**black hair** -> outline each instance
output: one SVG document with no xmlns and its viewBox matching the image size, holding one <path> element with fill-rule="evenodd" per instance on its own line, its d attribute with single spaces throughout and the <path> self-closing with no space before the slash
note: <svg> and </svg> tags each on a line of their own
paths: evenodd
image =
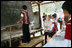
<svg viewBox="0 0 72 48">
<path fill-rule="evenodd" d="M 27 10 L 27 6 L 25 5 L 24 5 L 21 7 L 25 10 Z"/>
<path fill-rule="evenodd" d="M 55 17 L 56 19 L 57 15 L 55 12 L 52 16 L 53 16 L 54 19 Z"/>
<path fill-rule="evenodd" d="M 48 16 L 46 15 L 44 16 L 42 17 L 45 18 Z"/>
<path fill-rule="evenodd" d="M 48 15 L 49 18 L 51 18 L 51 15 Z"/>
<path fill-rule="evenodd" d="M 45 16 L 42 17 L 45 18 Z"/>
<path fill-rule="evenodd" d="M 60 18 L 59 17 L 57 21 L 60 23 L 62 23 L 62 19 Z"/>
<path fill-rule="evenodd" d="M 69 1 L 68 1 L 64 2 L 64 4 L 62 5 L 62 9 L 65 10 L 66 10 L 70 13 L 68 14 L 71 14 L 71 2 Z"/>
</svg>

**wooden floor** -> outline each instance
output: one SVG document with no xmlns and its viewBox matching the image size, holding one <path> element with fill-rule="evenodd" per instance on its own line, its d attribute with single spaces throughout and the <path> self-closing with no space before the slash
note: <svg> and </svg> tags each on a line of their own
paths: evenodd
<svg viewBox="0 0 72 48">
<path fill-rule="evenodd" d="M 38 44 L 41 43 L 42 40 L 44 45 L 44 38 L 43 37 L 45 36 L 40 36 L 42 37 L 39 37 L 31 39 L 30 43 L 28 43 L 24 45 L 20 45 L 19 47 L 34 47 Z M 40 48 L 42 45 L 40 46 L 39 44 Z"/>
</svg>

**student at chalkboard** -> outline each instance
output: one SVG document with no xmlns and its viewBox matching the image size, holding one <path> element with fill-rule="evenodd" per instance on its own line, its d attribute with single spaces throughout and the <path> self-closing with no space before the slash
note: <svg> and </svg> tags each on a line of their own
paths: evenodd
<svg viewBox="0 0 72 48">
<path fill-rule="evenodd" d="M 30 35 L 29 28 L 30 20 L 28 15 L 27 6 L 25 5 L 22 6 L 23 11 L 21 13 L 21 19 L 16 23 L 21 23 L 19 22 L 23 21 L 22 29 L 23 33 L 23 37 L 22 41 L 23 43 L 21 44 L 29 43 L 30 41 Z"/>
</svg>

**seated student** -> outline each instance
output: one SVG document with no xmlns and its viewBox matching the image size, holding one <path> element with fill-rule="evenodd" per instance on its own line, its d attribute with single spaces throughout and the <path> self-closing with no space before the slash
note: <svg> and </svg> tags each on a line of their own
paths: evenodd
<svg viewBox="0 0 72 48">
<path fill-rule="evenodd" d="M 68 2 L 64 2 L 64 4 L 62 6 L 63 11 L 64 15 L 64 16 L 68 18 L 69 17 L 70 18 L 66 24 L 65 36 L 65 40 L 63 41 L 65 41 L 65 45 L 68 45 L 66 46 L 71 47 L 71 2 L 67 1 Z"/>
<path fill-rule="evenodd" d="M 45 45 L 47 42 L 47 36 L 49 31 L 48 31 L 51 25 L 51 23 L 50 16 L 47 16 L 45 21 L 44 22 L 44 28 L 45 40 Z"/>
<path fill-rule="evenodd" d="M 50 14 L 47 18 L 45 24 L 46 22 L 45 27 L 45 43 L 47 43 L 47 34 L 48 36 L 48 40 L 52 38 L 51 37 L 55 34 L 56 34 L 57 30 L 57 25 L 53 20 L 52 22 L 50 18 L 51 18 Z"/>
<path fill-rule="evenodd" d="M 56 33 L 58 30 L 56 17 L 56 16 L 55 12 L 51 17 L 51 21 L 53 25 L 54 23 L 54 27 L 52 24 L 51 31 L 50 29 L 51 33 L 50 37 L 56 37 Z"/>
<path fill-rule="evenodd" d="M 53 21 L 49 31 L 48 33 L 48 37 L 51 38 L 56 36 L 56 32 L 58 31 L 57 24 Z"/>
</svg>

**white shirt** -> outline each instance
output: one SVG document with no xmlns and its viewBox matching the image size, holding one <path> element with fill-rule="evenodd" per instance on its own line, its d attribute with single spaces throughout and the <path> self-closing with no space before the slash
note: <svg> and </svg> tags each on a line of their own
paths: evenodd
<svg viewBox="0 0 72 48">
<path fill-rule="evenodd" d="M 49 30 L 52 31 L 52 28 L 54 27 L 54 23 L 53 25 L 51 20 L 47 21 L 49 20 L 47 18 L 44 23 L 44 26 L 45 30 Z"/>
<path fill-rule="evenodd" d="M 25 14 L 25 21 L 26 19 L 25 23 L 28 24 L 27 21 L 27 17 L 25 12 L 22 12 Z M 21 17 L 24 17 L 24 16 L 21 12 Z M 26 10 L 25 9 L 25 11 L 26 11 Z"/>
<path fill-rule="evenodd" d="M 71 18 L 68 19 L 71 20 Z"/>
<path fill-rule="evenodd" d="M 23 14 L 21 12 L 21 17 L 23 17 Z"/>
</svg>

